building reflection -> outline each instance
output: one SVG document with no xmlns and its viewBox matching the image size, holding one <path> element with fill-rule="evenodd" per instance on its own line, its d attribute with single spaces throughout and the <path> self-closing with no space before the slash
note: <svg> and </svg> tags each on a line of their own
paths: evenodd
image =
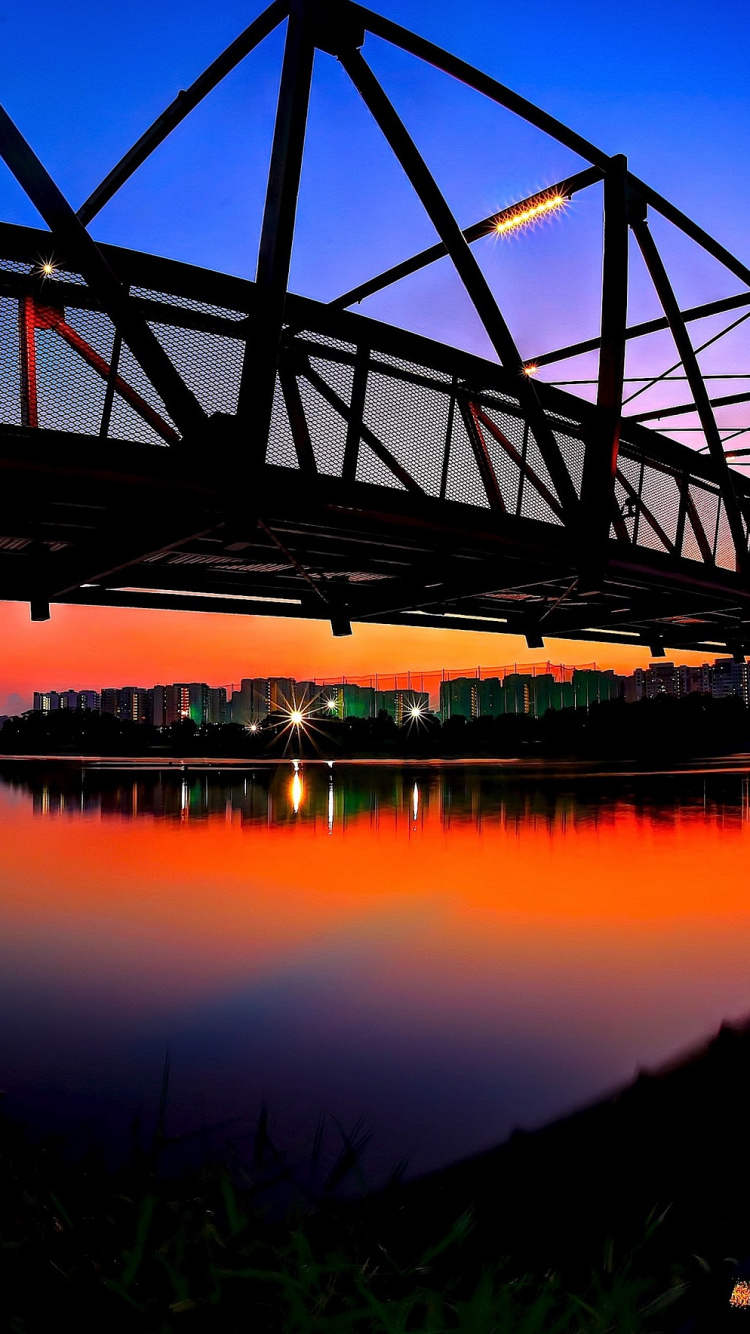
<svg viewBox="0 0 750 1334">
<path fill-rule="evenodd" d="M 730 823 L 747 823 L 750 818 L 750 781 L 744 773 L 654 775 L 645 783 L 620 775 L 499 773 L 497 769 L 467 767 L 426 768 L 302 764 L 296 768 L 288 764 L 228 770 L 178 768 L 150 769 L 86 769 L 60 768 L 5 775 L 9 785 L 32 795 L 34 813 L 39 817 L 62 819 L 162 820 L 186 823 L 218 821 L 246 826 L 314 825 L 330 836 L 341 834 L 352 820 L 414 832 L 428 824 L 450 828 L 497 826 L 513 831 L 537 827 L 564 832 L 582 825 L 605 827 L 615 822 L 624 807 L 666 826 L 676 823 L 693 807 Z"/>
</svg>

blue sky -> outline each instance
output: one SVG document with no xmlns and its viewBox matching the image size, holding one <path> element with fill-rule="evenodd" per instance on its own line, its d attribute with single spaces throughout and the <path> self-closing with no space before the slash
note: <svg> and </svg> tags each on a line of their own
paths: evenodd
<svg viewBox="0 0 750 1334">
<path fill-rule="evenodd" d="M 747 51 L 750 46 L 750 9 L 735 0 L 714 14 L 698 3 L 538 3 L 534 7 L 402 0 L 379 9 L 486 69 L 611 152 L 626 151 L 632 167 L 741 256 L 750 257 L 750 229 L 745 200 L 749 168 Z M 104 7 L 85 3 L 9 6 L 0 13 L 0 99 L 76 206 L 145 127 L 259 11 L 256 6 L 195 0 Z M 91 226 L 95 236 L 252 277 L 281 48 L 280 32 L 266 41 L 155 155 Z M 294 289 L 325 299 L 434 239 L 430 225 L 336 60 L 318 54 L 293 272 Z M 514 117 L 373 38 L 364 48 L 436 174 L 463 225 L 580 167 L 581 161 Z M 596 330 L 601 195 L 592 191 L 578 197 L 567 215 L 520 239 L 481 242 L 477 250 L 525 355 Z M 484 351 L 487 345 L 446 262 L 366 305 L 367 312 Z M 664 228 L 658 237 L 679 271 L 675 284 L 683 301 L 738 290 L 739 284 L 693 254 Z M 34 210 L 5 171 L 0 170 L 0 218 L 35 223 Z M 646 283 L 633 294 L 635 318 L 656 310 Z"/>
</svg>

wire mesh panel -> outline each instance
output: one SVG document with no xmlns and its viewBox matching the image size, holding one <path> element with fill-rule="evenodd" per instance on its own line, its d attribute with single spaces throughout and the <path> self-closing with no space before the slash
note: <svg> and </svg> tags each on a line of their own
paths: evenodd
<svg viewBox="0 0 750 1334">
<path fill-rule="evenodd" d="M 490 504 L 461 414 L 457 411 L 454 415 L 452 426 L 449 464 L 445 498 L 481 508 L 489 508 Z"/>
<path fill-rule="evenodd" d="M 715 558 L 717 566 L 730 570 L 735 570 L 737 565 L 736 554 L 725 507 L 722 499 L 720 506 L 716 535 Z"/>
<path fill-rule="evenodd" d="M 21 399 L 18 301 L 2 296 L 0 300 L 0 421 L 14 425 L 21 425 Z"/>
<path fill-rule="evenodd" d="M 38 329 L 35 335 L 36 351 L 38 423 L 41 428 L 84 432 L 88 434 L 98 434 L 102 416 L 106 387 L 105 380 L 83 361 L 76 351 L 71 347 L 52 329 Z"/>
<path fill-rule="evenodd" d="M 362 441 L 359 448 L 356 473 L 356 480 L 393 489 L 406 490 L 405 486 L 387 466 L 372 450 L 366 442 Z"/>
<path fill-rule="evenodd" d="M 563 521 L 556 512 L 552 510 L 543 491 L 549 492 L 556 499 L 555 489 L 533 432 L 529 428 L 526 452 L 526 461 L 529 469 L 524 486 L 521 512 L 523 516 L 560 525 Z M 541 482 L 544 491 L 534 482 L 534 478 Z"/>
<path fill-rule="evenodd" d="M 347 418 L 319 394 L 317 389 L 302 377 L 299 382 L 299 386 L 308 427 L 318 470 L 328 475 L 341 476 L 348 426 Z M 341 401 L 347 410 L 351 405 L 352 386 L 354 371 L 351 365 L 311 356 L 310 364 Z"/>
<path fill-rule="evenodd" d="M 181 376 L 208 415 L 218 412 L 232 414 L 236 413 L 246 343 L 240 339 L 151 322 L 150 326 Z"/>
<path fill-rule="evenodd" d="M 439 493 L 449 413 L 449 395 L 435 390 L 371 370 L 368 376 L 364 410 L 364 421 L 410 475 L 427 494 L 437 497 Z"/>
<path fill-rule="evenodd" d="M 274 397 L 270 431 L 266 455 L 266 463 L 273 465 L 292 468 L 299 467 L 296 450 L 283 394 L 278 376 L 277 375 Z"/>
<path fill-rule="evenodd" d="M 680 494 L 677 480 L 672 473 L 647 462 L 644 468 L 641 490 L 641 499 L 645 518 L 650 514 L 655 519 L 668 541 L 668 547 L 651 522 L 640 523 L 638 540 L 639 544 L 658 550 L 669 550 L 675 540 L 680 508 Z"/>
</svg>

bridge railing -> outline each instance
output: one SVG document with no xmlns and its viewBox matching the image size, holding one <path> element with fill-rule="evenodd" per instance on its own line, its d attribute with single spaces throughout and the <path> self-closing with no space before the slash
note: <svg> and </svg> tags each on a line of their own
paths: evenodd
<svg viewBox="0 0 750 1334">
<path fill-rule="evenodd" d="M 531 520 L 559 529 L 568 520 L 534 432 L 525 420 L 514 378 L 496 364 L 407 332 L 303 298 L 291 296 L 266 461 L 274 466 L 409 492 L 494 512 L 502 521 Z M 181 437 L 162 400 L 80 276 L 49 254 L 49 234 L 3 223 L 0 227 L 0 424 L 61 431 L 102 439 L 175 448 Z M 235 415 L 254 304 L 254 286 L 250 282 L 113 247 L 101 247 L 205 413 Z M 620 446 L 611 537 L 621 543 L 730 570 L 736 563 L 725 508 L 710 460 L 644 427 L 628 423 Z M 549 386 L 537 384 L 546 417 L 576 495 L 580 493 L 585 454 L 592 437 L 597 411 L 591 404 Z M 746 523 L 750 509 L 750 482 L 734 473 Z"/>
</svg>

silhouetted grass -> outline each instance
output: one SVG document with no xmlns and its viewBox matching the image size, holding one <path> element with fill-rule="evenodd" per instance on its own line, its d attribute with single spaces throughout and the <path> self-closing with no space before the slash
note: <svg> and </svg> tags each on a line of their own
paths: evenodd
<svg viewBox="0 0 750 1334">
<path fill-rule="evenodd" d="M 397 1173 L 371 1215 L 366 1204 L 336 1199 L 340 1186 L 357 1178 L 367 1137 L 361 1123 L 348 1133 L 338 1125 L 339 1152 L 323 1167 L 325 1124 L 318 1123 L 309 1153 L 292 1162 L 272 1141 L 265 1107 L 260 1111 L 249 1153 L 241 1158 L 229 1140 L 223 1158 L 166 1178 L 159 1170 L 163 1154 L 184 1141 L 169 1138 L 165 1130 L 169 1068 L 166 1062 L 155 1133 L 144 1147 L 138 1123 L 134 1123 L 132 1153 L 126 1167 L 112 1172 L 93 1148 L 82 1162 L 71 1162 L 59 1140 L 32 1145 L 14 1122 L 0 1120 L 0 1300 L 3 1328 L 18 1334 L 74 1330 L 129 1331 L 206 1331 L 299 1334 L 448 1334 L 632 1334 L 677 1329 L 689 1305 L 688 1271 L 656 1261 L 652 1244 L 660 1223 L 650 1220 L 640 1245 L 618 1259 L 612 1243 L 601 1247 L 601 1261 L 572 1286 L 563 1272 L 538 1273 L 508 1257 L 473 1259 L 471 1213 L 462 1214 L 443 1237 L 390 1240 L 387 1211 L 400 1209 Z"/>
</svg>

